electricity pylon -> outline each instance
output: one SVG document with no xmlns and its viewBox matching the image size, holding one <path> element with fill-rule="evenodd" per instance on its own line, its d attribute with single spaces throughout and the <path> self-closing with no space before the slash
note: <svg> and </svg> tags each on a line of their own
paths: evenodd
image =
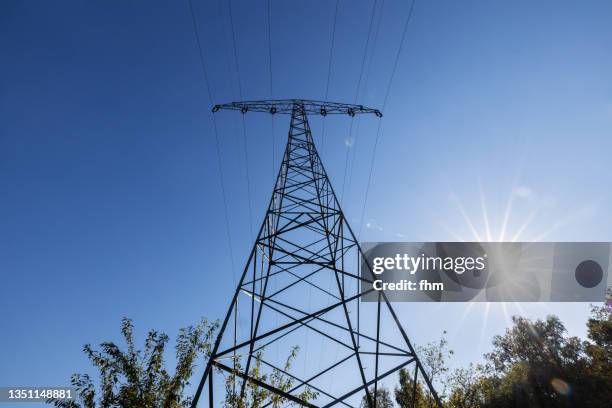
<svg viewBox="0 0 612 408">
<path fill-rule="evenodd" d="M 307 115 L 347 114 L 351 116 L 369 113 L 382 117 L 381 111 L 362 106 L 300 99 L 238 102 L 214 106 L 213 112 L 225 109 L 246 112 L 265 112 L 291 115 L 287 144 L 267 211 L 213 348 L 204 373 L 193 400 L 192 407 L 196 407 L 207 382 L 209 408 L 215 405 L 213 378 L 223 376 L 225 391 L 240 397 L 256 389 L 266 389 L 267 396 L 260 406 L 298 405 L 312 407 L 359 406 L 363 400 L 370 407 L 376 407 L 375 395 L 385 377 L 393 383 L 396 379 L 388 377 L 402 368 L 410 369 L 413 396 L 416 396 L 419 373 L 425 386 L 439 407 L 440 401 L 397 316 L 383 292 L 378 292 L 377 302 L 360 304 L 360 298 L 373 290 L 360 291 L 360 282 L 372 282 L 375 278 L 368 263 L 366 273 L 360 273 L 359 257 L 364 255 L 344 215 L 314 144 Z M 233 323 L 233 330 L 227 328 Z"/>
</svg>

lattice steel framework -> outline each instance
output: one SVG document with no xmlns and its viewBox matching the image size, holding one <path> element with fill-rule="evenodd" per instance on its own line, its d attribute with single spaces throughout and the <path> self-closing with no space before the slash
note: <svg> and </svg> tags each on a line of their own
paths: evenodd
<svg viewBox="0 0 612 408">
<path fill-rule="evenodd" d="M 220 387 L 213 377 L 223 377 L 225 390 L 237 395 L 243 395 L 256 386 L 279 398 L 283 405 L 295 404 L 308 407 L 357 406 L 364 400 L 369 407 L 375 407 L 378 388 L 385 379 L 393 384 L 397 379 L 388 377 L 402 368 L 410 369 L 414 395 L 418 380 L 427 388 L 440 408 L 440 401 L 396 314 L 383 292 L 378 292 L 378 302 L 360 304 L 360 298 L 368 292 L 360 292 L 360 281 L 372 282 L 374 275 L 369 264 L 365 275 L 359 272 L 359 257 L 364 254 L 344 215 L 314 144 L 307 115 L 341 113 L 352 115 L 370 113 L 383 116 L 378 110 L 356 105 L 294 99 L 290 100 L 238 102 L 215 106 L 212 111 L 229 110 L 266 112 L 291 115 L 288 139 L 283 158 L 266 214 L 248 259 L 193 400 L 192 407 L 196 407 L 203 393 L 208 393 L 208 406 L 215 407 L 215 391 Z M 269 396 L 260 406 L 280 406 Z M 315 395 L 304 401 L 306 389 Z M 291 368 L 286 364 L 290 355 L 294 356 L 291 360 Z M 300 347 L 299 352 L 293 353 L 296 345 Z M 227 328 L 233 322 L 234 330 Z"/>
</svg>

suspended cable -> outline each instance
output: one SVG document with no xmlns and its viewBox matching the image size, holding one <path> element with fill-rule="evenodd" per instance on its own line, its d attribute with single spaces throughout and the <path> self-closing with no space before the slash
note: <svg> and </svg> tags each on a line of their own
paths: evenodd
<svg viewBox="0 0 612 408">
<path fill-rule="evenodd" d="M 333 21 L 332 31 L 332 35 L 329 54 L 327 78 L 325 92 L 325 100 L 327 100 L 327 95 L 328 97 L 331 75 L 332 65 L 333 59 L 333 55 L 335 43 L 335 36 L 336 32 L 337 20 L 339 5 L 339 0 L 336 0 L 334 16 Z"/>
<path fill-rule="evenodd" d="M 388 84 L 386 90 L 381 110 L 384 112 L 390 93 L 392 85 L 394 79 L 405 40 L 408 27 L 412 17 L 416 0 L 412 0 L 404 25 L 400 42 L 394 61 Z M 378 124 L 370 165 L 369 173 L 361 215 L 359 227 L 359 232 L 357 238 L 359 239 L 361 235 L 365 213 L 371 182 L 374 166 L 377 149 L 378 144 L 381 136 L 383 119 L 381 118 Z"/>
<path fill-rule="evenodd" d="M 364 93 L 368 88 L 368 84 L 378 41 L 381 24 L 382 23 L 385 0 L 381 1 L 379 16 L 376 27 L 370 60 L 365 78 Z M 349 165 L 350 169 L 347 188 L 349 195 L 351 186 L 353 173 L 352 170 L 354 167 L 355 158 L 356 156 L 357 146 L 355 143 L 355 147 L 352 149 L 352 153 Z M 361 302 L 356 302 L 357 330 L 358 335 L 357 342 L 358 348 L 360 344 L 360 338 L 359 334 L 360 330 L 360 310 Z M 360 125 L 360 119 L 358 119 L 355 140 L 356 141 L 359 135 Z M 360 268 L 360 263 L 357 263 L 357 267 Z M 365 104 L 365 96 L 363 101 Z"/>
<path fill-rule="evenodd" d="M 245 115 L 242 115 L 242 124 L 243 146 L 245 161 L 245 167 L 247 190 L 247 197 L 249 220 L 249 229 L 251 238 L 254 239 L 253 226 L 252 206 L 251 201 L 250 182 L 249 165 L 247 141 Z M 232 34 L 232 44 L 233 54 L 237 78 L 240 100 L 243 100 L 242 86 L 241 79 L 235 32 L 232 9 L 232 3 L 231 0 L 228 3 L 228 7 L 230 23 Z"/>
<path fill-rule="evenodd" d="M 380 29 L 382 21 L 385 0 L 382 0 L 380 7 L 379 17 L 376 24 L 376 27 L 370 60 L 366 73 L 364 87 L 363 86 L 364 93 L 368 88 L 368 84 L 378 41 Z M 350 190 L 352 182 L 353 171 L 357 148 L 357 144 L 354 143 L 355 147 L 350 149 L 352 152 L 348 166 L 348 172 L 347 193 L 350 194 Z M 359 135 L 360 127 L 360 120 L 358 117 L 356 127 L 355 142 L 357 141 Z M 361 102 L 366 103 L 365 96 Z"/>
<path fill-rule="evenodd" d="M 358 99 L 365 66 L 367 55 L 367 53 L 371 37 L 374 19 L 376 11 L 376 7 L 379 0 L 375 0 L 372 8 L 367 37 L 364 49 L 364 54 L 362 60 L 357 86 L 357 91 L 354 100 L 354 104 L 356 104 Z"/>
<path fill-rule="evenodd" d="M 368 87 L 369 79 L 371 75 L 372 67 L 378 41 L 380 30 L 382 23 L 385 4 L 385 0 L 381 0 L 381 4 L 379 10 L 380 10 L 379 15 L 376 26 L 376 30 L 374 36 L 374 38 L 371 55 L 366 74 L 364 88 L 365 91 Z"/>
<path fill-rule="evenodd" d="M 368 27 L 368 34 L 363 52 L 363 57 L 361 61 L 361 67 L 359 70 L 359 78 L 357 81 L 357 89 L 355 93 L 355 98 L 352 104 L 357 104 L 357 100 L 359 99 L 359 93 L 361 86 L 361 82 L 363 78 L 363 72 L 368 54 L 368 50 L 370 43 L 370 39 L 372 36 L 372 28 L 374 24 L 374 17 L 376 14 L 376 6 L 379 0 L 375 0 L 372 6 L 372 11 L 370 14 L 370 23 Z M 348 166 L 351 149 L 355 143 L 352 138 L 353 132 L 354 117 L 353 119 L 352 117 L 349 126 L 349 135 L 346 144 L 346 155 L 344 159 L 344 173 L 342 177 L 342 188 L 340 194 L 340 203 L 344 202 L 344 192 L 346 185 L 346 177 L 348 170 Z M 335 354 L 337 359 L 338 353 L 338 347 L 336 344 L 336 350 Z M 333 384 L 333 377 L 331 381 Z"/>
<path fill-rule="evenodd" d="M 372 32 L 373 24 L 378 0 L 375 0 L 372 7 L 368 31 L 362 60 L 359 75 L 356 92 L 353 104 L 356 104 L 359 96 L 368 49 Z M 340 200 L 342 203 L 344 194 L 350 153 L 351 147 L 353 146 L 352 133 L 354 118 L 351 118 L 349 128 L 349 132 L 345 162 Z"/>
<path fill-rule="evenodd" d="M 273 100 L 273 79 L 272 56 L 271 33 L 271 0 L 267 0 L 267 22 L 268 56 L 269 82 L 270 99 Z M 271 115 L 271 122 L 272 144 L 272 180 L 274 181 L 276 177 L 275 156 L 275 136 L 274 115 Z"/>
<path fill-rule="evenodd" d="M 328 66 L 327 79 L 326 83 L 324 100 L 328 99 L 329 90 L 331 77 L 331 73 L 333 64 L 333 57 L 335 46 L 336 29 L 337 25 L 337 20 L 339 8 L 339 0 L 336 0 L 332 28 L 332 33 L 329 53 Z M 321 146 L 322 154 L 325 146 L 325 132 L 326 116 L 323 116 L 322 124 L 321 141 Z M 328 290 L 331 290 L 332 281 L 332 277 L 330 274 L 328 284 Z M 318 368 L 320 369 L 322 362 L 324 353 L 321 353 L 321 357 L 318 363 Z M 321 338 L 321 348 L 323 348 L 323 338 Z M 336 359 L 338 351 L 336 346 Z M 328 299 L 328 305 L 332 302 Z"/>
<path fill-rule="evenodd" d="M 235 267 L 229 220 L 229 215 L 226 194 L 224 177 L 221 156 L 220 145 L 216 117 L 212 114 L 212 118 L 214 131 L 217 160 L 221 184 L 222 196 L 224 211 L 224 216 L 229 250 L 233 281 L 235 286 L 237 285 L 237 280 L 235 272 Z M 194 29 L 194 34 L 196 39 L 205 86 L 209 99 L 210 105 L 214 105 L 210 84 L 207 73 L 203 51 L 200 40 L 199 30 L 193 9 L 192 1 L 188 0 L 190 12 Z M 236 301 L 235 306 L 234 331 L 234 346 L 235 346 L 238 333 L 238 305 Z M 236 359 L 234 352 L 234 367 L 235 369 Z"/>
<path fill-rule="evenodd" d="M 383 100 L 382 109 L 385 109 L 391 89 L 393 80 L 396 73 L 399 61 L 404 44 L 408 27 L 412 17 L 415 4 L 417 0 L 412 0 L 408 14 L 404 25 L 401 39 L 395 58 L 394 63 L 390 77 L 388 85 L 386 89 L 385 96 Z"/>
<path fill-rule="evenodd" d="M 273 76 L 272 53 L 271 30 L 271 0 L 267 0 L 267 26 L 268 60 L 269 82 L 269 87 L 270 99 L 273 100 Z M 275 150 L 275 122 L 274 115 L 271 115 L 271 128 L 272 140 L 271 144 L 272 156 L 272 178 L 273 188 L 277 188 L 274 184 L 276 180 Z M 277 343 L 275 347 L 277 361 L 279 357 L 279 346 Z M 278 326 L 279 317 L 278 313 L 275 313 L 275 326 Z M 273 279 L 273 288 L 276 293 L 277 288 L 277 281 Z M 263 289 L 259 288 L 261 292 Z"/>
<path fill-rule="evenodd" d="M 230 0 L 227 2 L 228 6 L 228 10 L 231 30 L 232 32 L 232 44 L 233 56 L 236 70 L 237 74 L 237 80 L 239 92 L 239 95 L 242 101 L 242 86 L 240 74 L 239 63 L 237 52 L 235 32 L 232 9 L 232 1 Z"/>
<path fill-rule="evenodd" d="M 234 281 L 236 281 L 234 261 L 233 250 L 230 228 L 228 207 L 227 202 L 225 184 L 221 156 L 220 145 L 217 125 L 215 115 L 211 114 L 215 138 L 215 142 L 218 168 L 220 176 L 220 182 L 222 199 L 224 210 L 224 217 L 232 270 Z M 203 51 L 200 40 L 199 31 L 193 8 L 192 1 L 188 0 L 189 9 L 191 15 L 198 52 L 206 90 L 211 106 L 214 104 L 210 84 L 207 73 Z"/>
<path fill-rule="evenodd" d="M 243 146 L 245 161 L 245 167 L 247 191 L 247 199 L 249 219 L 249 230 L 251 239 L 255 238 L 253 231 L 253 222 L 251 198 L 248 153 L 245 116 L 243 113 L 241 120 L 242 126 Z M 235 32 L 232 9 L 232 1 L 228 0 L 228 8 L 230 23 L 232 34 L 232 44 L 233 54 L 237 78 L 239 93 L 239 97 L 242 102 L 243 96 L 241 79 Z M 235 303 L 234 334 L 234 346 L 236 345 L 238 334 L 238 322 L 239 318 L 238 309 L 238 300 L 237 298 Z M 234 352 L 234 371 L 236 368 L 237 361 L 236 352 Z M 234 376 L 233 388 L 234 394 L 236 386 L 235 378 Z"/>
<path fill-rule="evenodd" d="M 331 41 L 329 54 L 328 65 L 327 79 L 326 83 L 324 100 L 328 99 L 329 90 L 331 75 L 332 66 L 335 43 L 335 38 L 338 12 L 339 8 L 339 0 L 336 0 L 335 9 L 333 20 Z M 322 127 L 321 144 L 321 148 L 323 151 L 325 144 L 325 116 L 323 116 Z"/>
</svg>

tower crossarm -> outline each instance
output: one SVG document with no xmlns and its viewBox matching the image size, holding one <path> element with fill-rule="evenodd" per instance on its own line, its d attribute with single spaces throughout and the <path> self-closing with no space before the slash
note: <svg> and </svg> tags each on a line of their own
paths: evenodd
<svg viewBox="0 0 612 408">
<path fill-rule="evenodd" d="M 215 105 L 212 109 L 213 113 L 222 110 L 236 110 L 243 113 L 252 112 L 266 112 L 272 114 L 291 114 L 296 107 L 307 114 L 325 116 L 329 114 L 345 114 L 350 116 L 354 116 L 358 114 L 373 114 L 378 117 L 382 117 L 382 113 L 380 110 L 360 105 L 323 101 L 299 99 L 287 99 L 283 100 L 242 101 Z"/>
</svg>

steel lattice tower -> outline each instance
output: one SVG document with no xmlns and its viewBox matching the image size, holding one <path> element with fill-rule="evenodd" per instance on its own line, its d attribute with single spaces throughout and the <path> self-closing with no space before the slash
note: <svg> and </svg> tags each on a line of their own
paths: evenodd
<svg viewBox="0 0 612 408">
<path fill-rule="evenodd" d="M 419 376 L 440 408 L 440 401 L 390 303 L 382 292 L 378 292 L 378 302 L 361 304 L 360 280 L 372 282 L 373 273 L 360 274 L 358 260 L 363 253 L 343 213 L 314 144 L 307 115 L 347 114 L 351 116 L 368 113 L 383 116 L 378 110 L 356 105 L 304 100 L 278 100 L 270 101 L 237 102 L 214 106 L 213 113 L 223 109 L 291 115 L 287 144 L 268 208 L 193 400 L 192 407 L 196 407 L 203 391 L 208 394 L 208 406 L 221 403 L 214 398 L 215 384 L 224 379 L 224 387 L 235 395 L 243 395 L 255 386 L 281 398 L 281 405 L 269 397 L 260 406 L 299 405 L 313 407 L 328 407 L 336 405 L 355 408 L 364 399 L 371 408 L 376 406 L 374 396 L 385 377 L 393 385 L 397 379 L 389 376 L 402 368 L 410 369 L 414 396 Z M 286 363 L 296 346 L 300 347 L 289 369 Z M 317 394 L 306 402 L 301 398 L 307 389 Z"/>
</svg>

